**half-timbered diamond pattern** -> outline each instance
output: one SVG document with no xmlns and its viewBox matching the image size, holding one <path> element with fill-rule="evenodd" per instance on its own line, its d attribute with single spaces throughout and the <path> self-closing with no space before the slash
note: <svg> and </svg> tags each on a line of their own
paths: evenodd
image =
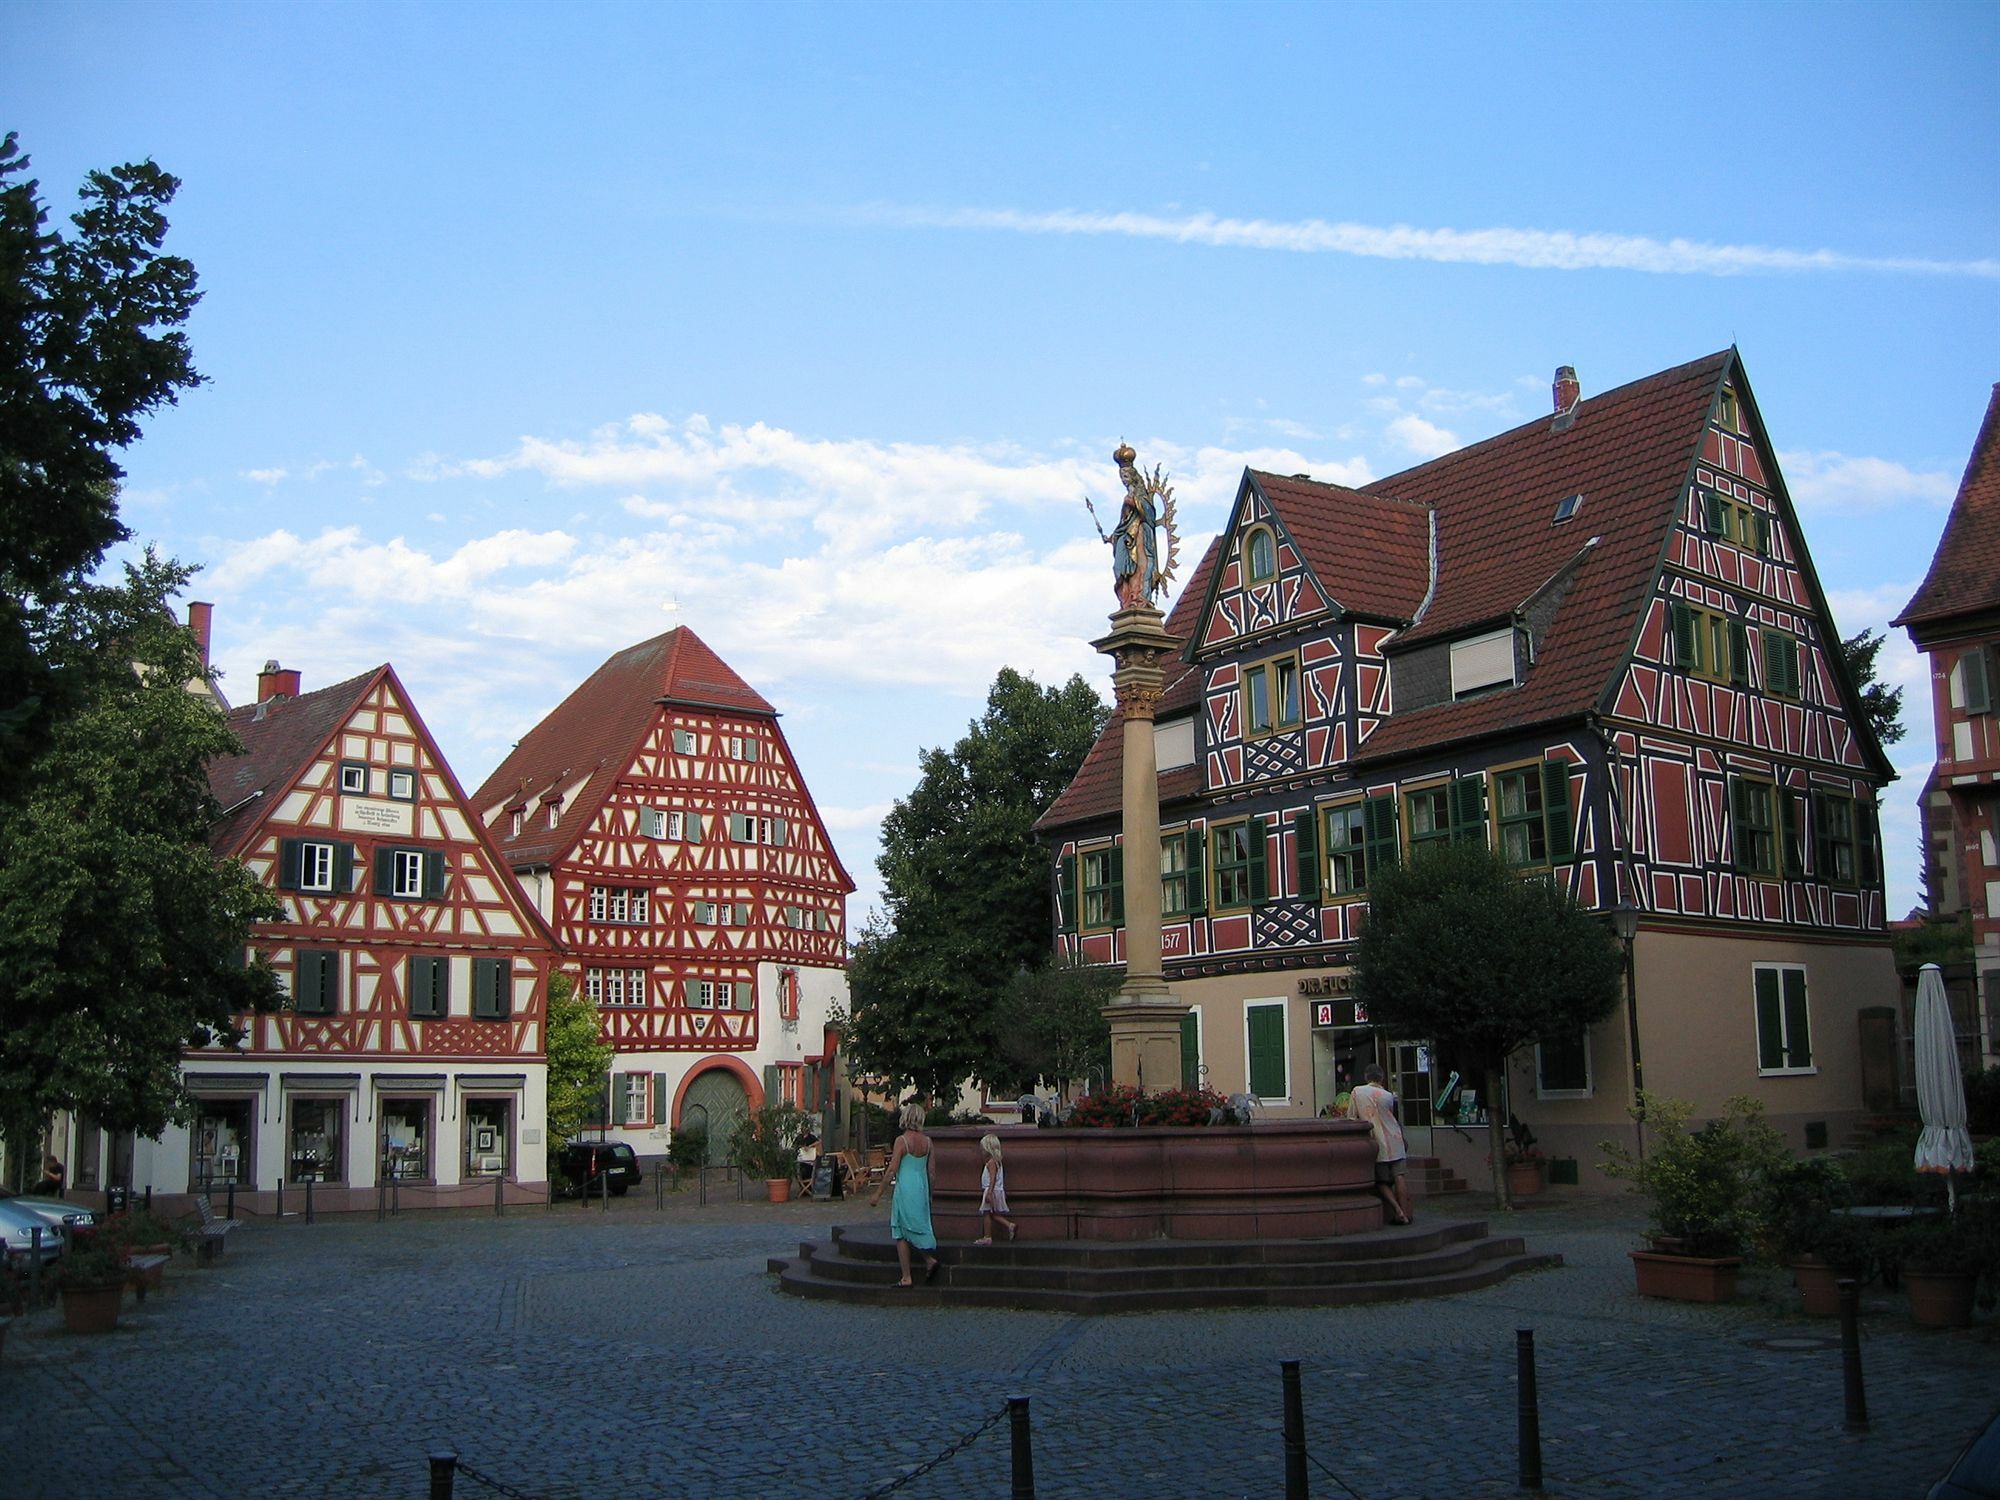
<svg viewBox="0 0 2000 1500">
<path fill-rule="evenodd" d="M 1859 1111 L 1852 1015 L 1868 982 L 1888 978 L 1876 799 L 1892 772 L 1862 717 L 1834 626 L 1739 359 L 1731 349 L 1579 403 L 1573 422 L 1538 420 L 1359 489 L 1246 470 L 1233 509 L 1166 622 L 1185 647 L 1156 711 L 1161 729 L 1192 719 L 1194 765 L 1161 773 L 1167 978 L 1197 1004 L 1274 1005 L 1273 972 L 1302 969 L 1315 994 L 1338 993 L 1366 910 L 1368 873 L 1437 841 L 1482 840 L 1529 876 L 1557 880 L 1588 907 L 1638 909 L 1640 988 L 1650 954 L 1706 974 L 1698 984 L 1660 982 L 1656 1025 L 1707 1027 L 1726 1058 L 1662 1039 L 1667 1089 L 1706 1101 L 1769 1087 L 1773 1118 L 1802 1129 L 1803 1116 Z M 1120 933 L 1073 925 L 1078 857 L 1119 838 L 1121 722 L 1115 718 L 1039 828 L 1053 842 L 1061 948 L 1090 962 L 1117 962 Z M 1747 956 L 1805 964 L 1823 1041 L 1812 1087 L 1766 1062 Z M 1607 1089 L 1552 1089 L 1571 1120 L 1623 1118 L 1612 1080 L 1631 1068 L 1619 1027 L 1601 1026 L 1591 1040 Z M 1287 1011 L 1301 1064 L 1281 1108 L 1318 1108 L 1336 1091 L 1303 1005 Z M 1240 1021 L 1208 1016 L 1189 1034 L 1217 1040 L 1211 1080 L 1246 1088 Z"/>
<path fill-rule="evenodd" d="M 714 1088 L 727 1083 L 733 1107 L 760 1104 L 781 1068 L 815 1068 L 815 1080 L 826 1080 L 837 1040 L 823 1021 L 845 992 L 845 897 L 852 889 L 771 706 L 689 629 L 680 628 L 615 654 L 526 735 L 475 794 L 474 804 L 517 874 L 535 892 L 565 954 L 600 1005 L 605 1037 L 617 1052 L 604 1125 L 637 1131 L 635 1145 L 657 1152 L 698 1074 L 716 1073 L 695 1095 L 709 1111 Z M 779 1012 L 787 986 L 806 995 L 807 1023 Z M 637 1114 L 620 1101 L 644 1100 Z"/>
</svg>

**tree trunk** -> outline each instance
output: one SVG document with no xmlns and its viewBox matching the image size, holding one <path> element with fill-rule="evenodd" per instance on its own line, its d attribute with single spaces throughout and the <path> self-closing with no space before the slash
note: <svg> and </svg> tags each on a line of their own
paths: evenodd
<svg viewBox="0 0 2000 1500">
<path fill-rule="evenodd" d="M 1507 1136 L 1507 1122 L 1511 1116 L 1508 1067 L 1504 1057 L 1498 1065 L 1489 1068 L 1486 1073 L 1489 1122 L 1489 1159 L 1495 1210 L 1506 1212 L 1511 1206 L 1507 1190 L 1504 1165 Z"/>
</svg>

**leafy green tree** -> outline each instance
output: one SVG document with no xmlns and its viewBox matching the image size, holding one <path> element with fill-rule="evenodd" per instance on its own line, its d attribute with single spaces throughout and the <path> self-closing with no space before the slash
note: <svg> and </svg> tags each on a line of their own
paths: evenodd
<svg viewBox="0 0 2000 1500">
<path fill-rule="evenodd" d="M 1465 1060 L 1483 1079 L 1495 1122 L 1493 1178 L 1496 1203 L 1506 1203 L 1498 1130 L 1507 1122 L 1506 1059 L 1518 1049 L 1542 1039 L 1563 1040 L 1612 1014 L 1622 994 L 1623 949 L 1605 924 L 1549 879 L 1525 878 L 1483 844 L 1455 844 L 1423 853 L 1408 865 L 1371 872 L 1368 914 L 1356 957 L 1356 995 L 1376 1022 L 1403 1036 L 1427 1038 Z"/>
<path fill-rule="evenodd" d="M 1000 995 L 994 1020 L 998 1057 L 1009 1069 L 989 1071 L 986 1081 L 1005 1091 L 1025 1090 L 1047 1080 L 1066 1092 L 1069 1084 L 1094 1074 L 1109 1079 L 1110 1029 L 1102 1008 L 1118 993 L 1118 972 L 1113 968 L 1056 961 L 1034 970 L 1017 970 Z"/>
<path fill-rule="evenodd" d="M 200 382 L 181 328 L 199 297 L 190 263 L 159 252 L 168 226 L 163 211 L 178 188 L 177 180 L 149 162 L 90 172 L 81 190 L 73 237 L 50 231 L 38 188 L 11 132 L 0 143 L 0 799 L 14 794 L 18 778 L 84 684 L 41 648 L 48 615 L 74 605 L 72 590 L 128 532 L 117 517 L 116 486 L 124 473 L 113 454 L 140 437 L 139 420 Z"/>
<path fill-rule="evenodd" d="M 1052 949 L 1053 931 L 1047 852 L 1033 836 L 1033 825 L 1073 777 L 1109 715 L 1101 699 L 1080 676 L 1048 689 L 1010 668 L 1001 670 L 989 691 L 985 712 L 951 750 L 926 750 L 919 782 L 883 822 L 884 909 L 865 925 L 849 972 L 854 1012 L 848 1046 L 857 1066 L 888 1079 L 914 1081 L 938 1100 L 948 1100 L 966 1079 L 1009 1069 L 996 1044 L 994 1014 L 999 997 L 1018 969 L 1039 967 Z"/>
<path fill-rule="evenodd" d="M 1876 660 L 1886 637 L 1881 633 L 1865 629 L 1841 641 L 1841 652 L 1848 672 L 1858 691 L 1864 715 L 1878 742 L 1885 747 L 1902 739 L 1906 731 L 1900 719 L 1903 688 L 1891 689 L 1877 680 Z"/>
<path fill-rule="evenodd" d="M 602 1040 L 602 1025 L 598 1009 L 579 991 L 572 975 L 554 970 L 549 979 L 545 1040 L 547 1071 L 547 1141 L 551 1151 L 577 1133 L 583 1124 L 597 1115 L 613 1049 Z"/>
<path fill-rule="evenodd" d="M 209 759 L 240 748 L 212 703 L 186 686 L 204 675 L 195 641 L 167 609 L 189 572 L 148 555 L 118 587 L 76 586 L 61 617 L 64 647 L 102 665 L 69 667 L 87 679 L 81 705 L 54 723 L 47 746 L 25 770 L 22 796 L 0 802 L 0 1092 L 14 1139 L 24 1139 L 50 1111 L 87 1112 L 107 1127 L 150 1135 L 187 1113 L 179 1066 L 183 1049 L 238 1037 L 232 1017 L 278 1003 L 282 993 L 268 967 L 243 961 L 251 923 L 283 915 L 277 898 L 239 863 L 214 859 L 205 834 L 219 813 L 205 774 Z"/>
</svg>

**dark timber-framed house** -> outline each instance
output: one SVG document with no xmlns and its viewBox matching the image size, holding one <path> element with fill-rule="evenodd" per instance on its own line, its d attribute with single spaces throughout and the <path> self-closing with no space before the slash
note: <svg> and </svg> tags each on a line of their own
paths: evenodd
<svg viewBox="0 0 2000 1500">
<path fill-rule="evenodd" d="M 1481 838 L 1600 909 L 1632 908 L 1635 1001 L 1582 1037 L 1554 1040 L 1513 1059 L 1513 1102 L 1554 1155 L 1592 1162 L 1606 1127 L 1626 1123 L 1636 1034 L 1647 1087 L 1714 1110 L 1736 1093 L 1757 1097 L 1799 1142 L 1835 1140 L 1861 1109 L 1856 1025 L 1861 1008 L 1894 1003 L 1895 977 L 1885 933 L 1876 799 L 1893 772 L 1865 724 L 1817 578 L 1738 355 L 1731 349 L 1580 402 L 1558 381 L 1558 412 L 1359 489 L 1246 470 L 1228 520 L 1173 609 L 1167 628 L 1187 642 L 1158 710 L 1165 966 L 1175 993 L 1193 1006 L 1182 1044 L 1184 1075 L 1257 1095 L 1273 1115 L 1318 1113 L 1379 1057 L 1420 1128 L 1453 1069 L 1424 1039 L 1379 1034 L 1355 1008 L 1349 969 L 1372 871 L 1431 840 Z M 1097 963 L 1121 958 L 1120 726 L 1115 720 L 1039 827 L 1051 844 L 1063 949 Z M 1432 1147 L 1445 1155 L 1459 1131 L 1435 1128 Z"/>
</svg>

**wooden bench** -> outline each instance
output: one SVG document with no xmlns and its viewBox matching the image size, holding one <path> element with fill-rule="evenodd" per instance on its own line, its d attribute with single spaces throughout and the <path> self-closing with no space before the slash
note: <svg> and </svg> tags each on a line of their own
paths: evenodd
<svg viewBox="0 0 2000 1500">
<path fill-rule="evenodd" d="M 239 1226 L 240 1221 L 218 1217 L 207 1194 L 196 1196 L 198 1222 L 190 1227 L 190 1231 L 197 1239 L 197 1263 L 207 1264 L 219 1259 L 224 1254 L 228 1234 Z"/>
<path fill-rule="evenodd" d="M 149 1289 L 160 1286 L 163 1282 L 164 1270 L 171 1257 L 167 1254 L 134 1254 L 127 1259 L 127 1284 L 135 1290 L 140 1304 L 145 1301 Z"/>
</svg>

